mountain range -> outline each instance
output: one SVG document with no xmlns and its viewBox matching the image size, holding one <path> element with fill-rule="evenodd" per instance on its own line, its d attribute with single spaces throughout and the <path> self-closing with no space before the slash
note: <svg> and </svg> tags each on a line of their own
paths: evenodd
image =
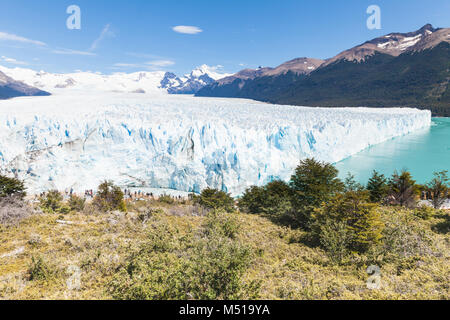
<svg viewBox="0 0 450 320">
<path fill-rule="evenodd" d="M 15 97 L 24 96 L 42 96 L 49 95 L 49 93 L 38 89 L 28 85 L 24 83 L 13 79 L 0 71 L 0 99 L 7 99 Z"/>
<path fill-rule="evenodd" d="M 169 94 L 195 94 L 202 88 L 213 83 L 218 80 L 222 78 L 230 76 L 231 75 L 216 72 L 215 68 L 212 68 L 206 65 L 202 65 L 183 77 L 178 77 L 176 74 L 169 72 L 166 73 L 163 80 L 161 82 L 161 88 L 166 89 Z"/>
<path fill-rule="evenodd" d="M 428 24 L 416 31 L 407 33 L 392 33 L 366 42 L 326 60 L 307 58 L 298 58 L 285 63 L 276 68 L 261 68 L 254 70 L 243 70 L 230 77 L 219 80 L 204 87 L 197 92 L 197 96 L 248 98 L 278 104 L 331 107 L 345 106 L 350 107 L 362 106 L 373 107 L 414 107 L 432 110 L 435 116 L 450 116 L 450 28 L 440 29 Z"/>
<path fill-rule="evenodd" d="M 58 92 L 62 90 L 75 90 L 151 94 L 193 94 L 203 87 L 216 81 L 221 78 L 230 76 L 230 74 L 221 73 L 218 67 L 211 67 L 206 65 L 202 65 L 194 70 L 190 73 L 180 77 L 171 72 L 157 71 L 144 71 L 132 73 L 115 73 L 108 75 L 99 73 L 78 71 L 73 73 L 61 74 L 52 73 L 24 68 L 7 68 L 0 65 L 0 99 L 13 98 L 11 97 L 26 95 L 41 95 Z M 14 86 L 17 90 L 11 90 L 10 86 Z M 5 88 L 2 91 L 2 83 L 5 83 Z M 19 87 L 23 91 L 18 91 Z M 10 87 L 6 87 L 7 83 Z"/>
</svg>

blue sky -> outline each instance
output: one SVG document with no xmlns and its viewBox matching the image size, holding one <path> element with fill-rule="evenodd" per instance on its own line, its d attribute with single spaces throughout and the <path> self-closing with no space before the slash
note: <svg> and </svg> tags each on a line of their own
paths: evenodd
<svg viewBox="0 0 450 320">
<path fill-rule="evenodd" d="M 275 66 L 296 57 L 329 58 L 346 49 L 386 33 L 414 31 L 429 22 L 436 27 L 450 27 L 450 0 L 425 1 L 421 0 L 356 0 L 334 1 L 318 0 L 312 1 L 300 0 L 131 0 L 0 0 L 0 65 L 17 66 L 52 72 L 70 72 L 78 70 L 107 73 L 146 70 L 167 70 L 182 74 L 200 65 L 221 66 L 223 71 L 235 72 L 246 67 Z M 381 8 L 382 30 L 370 30 L 366 28 L 367 6 L 377 4 Z M 67 6 L 75 4 L 81 8 L 81 30 L 70 30 L 66 28 Z M 175 26 L 192 26 L 202 30 L 194 35 L 173 31 Z M 178 28 L 182 32 L 187 30 Z"/>
</svg>

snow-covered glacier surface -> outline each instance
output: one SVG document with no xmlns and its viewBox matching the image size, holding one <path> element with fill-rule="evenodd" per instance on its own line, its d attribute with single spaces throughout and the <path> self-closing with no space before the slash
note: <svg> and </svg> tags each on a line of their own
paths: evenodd
<svg viewBox="0 0 450 320">
<path fill-rule="evenodd" d="M 288 180 L 301 159 L 311 157 L 330 162 L 337 162 L 368 147 L 431 125 L 431 112 L 413 109 L 313 108 L 271 105 L 247 100 L 207 98 L 183 96 L 113 93 L 98 93 L 73 90 L 48 97 L 19 98 L 0 102 L 0 169 L 2 174 L 15 175 L 25 180 L 31 194 L 51 189 L 65 190 L 72 188 L 78 191 L 93 189 L 104 179 L 112 180 L 118 185 L 132 187 L 163 188 L 198 192 L 209 186 L 239 195 L 250 185 L 261 185 L 276 179 Z"/>
</svg>

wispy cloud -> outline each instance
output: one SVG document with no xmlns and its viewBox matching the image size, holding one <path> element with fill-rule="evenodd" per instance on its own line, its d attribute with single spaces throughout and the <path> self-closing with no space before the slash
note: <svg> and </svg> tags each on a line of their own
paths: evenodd
<svg viewBox="0 0 450 320">
<path fill-rule="evenodd" d="M 170 60 L 154 60 L 156 61 L 151 61 L 146 63 L 147 65 L 155 67 L 164 67 L 171 66 L 175 64 L 175 62 Z"/>
<path fill-rule="evenodd" d="M 172 28 L 172 30 L 178 33 L 185 34 L 189 34 L 193 35 L 196 34 L 203 32 L 203 30 L 198 27 L 194 26 L 176 26 Z"/>
<path fill-rule="evenodd" d="M 118 68 L 138 68 L 142 66 L 143 65 L 138 64 L 128 63 L 115 63 L 113 66 L 113 67 Z"/>
<path fill-rule="evenodd" d="M 46 46 L 46 43 L 39 41 L 30 39 L 20 36 L 17 35 L 4 32 L 0 32 L 0 40 L 5 41 L 10 41 L 24 43 L 36 45 L 41 46 Z"/>
<path fill-rule="evenodd" d="M 60 48 L 62 49 L 58 49 L 52 50 L 52 53 L 56 54 L 65 55 L 73 55 L 90 56 L 94 56 L 97 54 L 87 51 L 81 51 L 69 49 Z"/>
<path fill-rule="evenodd" d="M 155 60 L 151 61 L 142 63 L 116 63 L 110 68 L 115 69 L 127 69 L 131 68 L 138 69 L 154 71 L 158 71 L 163 69 L 164 68 L 175 65 L 175 62 L 171 60 Z"/>
<path fill-rule="evenodd" d="M 97 39 L 93 42 L 89 50 L 89 51 L 93 51 L 97 49 L 99 45 L 105 38 L 109 37 L 113 37 L 116 35 L 111 31 L 110 30 L 110 24 L 106 24 L 108 25 L 105 25 Z"/>
<path fill-rule="evenodd" d="M 1 56 L 0 59 L 1 62 L 3 62 L 16 65 L 27 65 L 28 63 L 21 61 L 15 60 L 17 59 L 7 57 L 5 56 Z"/>
</svg>

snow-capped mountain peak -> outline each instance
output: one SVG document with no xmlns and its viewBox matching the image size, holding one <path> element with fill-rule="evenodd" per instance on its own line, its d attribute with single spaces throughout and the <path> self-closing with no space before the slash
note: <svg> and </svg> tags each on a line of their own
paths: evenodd
<svg viewBox="0 0 450 320">
<path fill-rule="evenodd" d="M 212 67 L 205 64 L 202 65 L 196 68 L 191 72 L 190 77 L 199 78 L 205 75 L 206 75 L 213 79 L 214 80 L 218 80 L 225 77 L 229 76 L 231 74 L 221 73 L 220 70 L 223 66 L 214 66 Z"/>
<path fill-rule="evenodd" d="M 396 57 L 407 51 L 418 51 L 435 46 L 436 45 L 443 41 L 449 42 L 448 38 L 445 37 L 450 33 L 450 29 L 444 29 L 434 28 L 431 24 L 427 24 L 418 30 L 413 32 L 403 33 L 391 33 L 384 36 L 373 39 L 351 49 L 344 51 L 332 58 L 327 60 L 322 66 L 326 66 L 340 60 L 356 61 L 359 62 L 363 61 L 368 57 L 378 53 L 388 54 Z"/>
<path fill-rule="evenodd" d="M 167 89 L 168 93 L 173 94 L 194 94 L 198 92 L 203 87 L 213 83 L 218 80 L 227 77 L 231 74 L 222 73 L 220 72 L 221 66 L 212 67 L 204 64 L 196 68 L 189 74 L 184 75 L 183 77 L 178 77 L 174 74 L 170 72 L 166 73 L 163 80 L 161 82 L 161 88 Z"/>
</svg>

